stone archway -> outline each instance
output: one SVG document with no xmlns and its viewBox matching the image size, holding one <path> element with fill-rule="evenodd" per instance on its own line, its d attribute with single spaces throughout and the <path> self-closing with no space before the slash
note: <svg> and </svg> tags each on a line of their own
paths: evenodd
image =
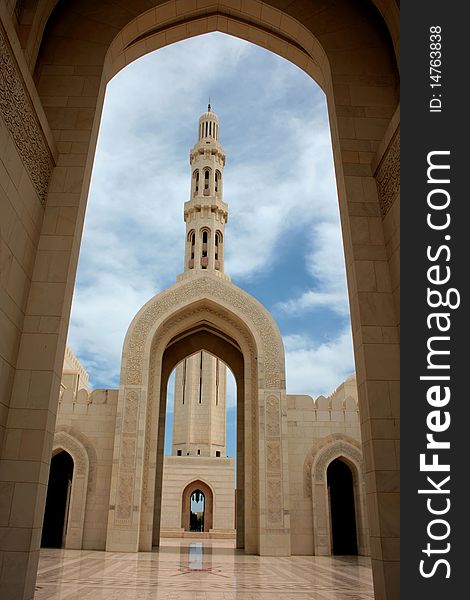
<svg viewBox="0 0 470 600">
<path fill-rule="evenodd" d="M 183 3 L 156 1 L 149 11 L 141 14 L 142 2 L 128 0 L 125 12 L 111 2 L 98 5 L 92 0 L 61 1 L 47 22 L 55 0 L 39 0 L 26 43 L 18 41 L 14 21 L 15 1 L 1 2 L 0 42 L 7 85 L 1 107 L 9 149 L 4 188 L 11 191 L 7 213 L 8 230 L 15 231 L 14 259 L 22 266 L 21 282 L 23 293 L 14 299 L 7 315 L 0 315 L 7 335 L 1 350 L 2 366 L 7 371 L 4 404 L 9 411 L 1 423 L 8 435 L 31 435 L 17 415 L 33 418 L 41 410 L 56 414 L 60 374 L 87 195 L 105 84 L 113 73 L 107 52 L 118 54 L 114 72 L 153 47 L 155 40 L 165 44 L 217 29 L 271 49 L 305 69 L 313 63 L 328 98 L 347 271 L 363 442 L 368 447 L 364 468 L 367 475 L 369 505 L 376 518 L 370 522 L 374 548 L 381 548 L 385 530 L 388 548 L 398 549 L 399 511 L 397 445 L 399 426 L 399 337 L 399 124 L 397 83 L 398 9 L 396 0 L 343 1 L 327 4 L 319 0 L 293 2 L 281 11 L 271 0 L 238 2 L 223 0 L 184 12 Z M 2 482 L 16 490 L 11 498 L 21 496 L 22 471 L 36 460 L 37 481 L 30 482 L 40 505 L 47 469 L 37 457 L 50 456 L 51 436 L 45 425 L 38 428 L 26 457 L 5 444 L 1 455 L 7 466 Z M 376 598 L 389 598 L 398 596 L 399 552 L 390 550 L 386 561 L 379 552 L 373 562 Z M 24 577 L 4 575 L 0 592 L 18 598 L 33 598 L 37 549 L 26 542 L 20 548 L 29 558 L 24 561 Z M 33 527 L 27 514 L 10 525 L 13 540 Z M 374 472 L 386 469 L 391 483 L 382 489 Z M 379 439 L 370 423 L 380 419 L 382 433 Z M 5 548 L 5 557 L 19 551 L 17 543 Z M 121 39 L 123 47 L 110 50 L 114 39 Z M 15 461 L 18 468 L 10 469 L 10 461 Z"/>
<path fill-rule="evenodd" d="M 64 431 L 60 431 L 54 435 L 52 456 L 62 451 L 66 452 L 72 457 L 74 468 L 70 498 L 68 521 L 64 547 L 67 549 L 82 549 L 83 532 L 87 494 L 90 462 L 86 449 L 80 441 Z"/>
<path fill-rule="evenodd" d="M 167 378 L 176 364 L 184 357 L 199 350 L 204 350 L 220 357 L 232 370 L 237 381 L 237 398 L 242 404 L 237 425 L 242 452 L 237 469 L 238 507 L 237 532 L 243 532 L 246 553 L 290 555 L 290 523 L 288 512 L 287 446 L 282 433 L 286 428 L 284 422 L 287 418 L 283 345 L 279 330 L 266 309 L 253 298 L 229 282 L 211 274 L 183 280 L 155 297 L 142 308 L 131 323 L 124 344 L 118 405 L 107 543 L 107 550 L 151 550 L 152 544 L 154 506 L 159 500 L 154 491 L 162 478 L 164 416 Z"/>
<path fill-rule="evenodd" d="M 308 471 L 309 487 L 312 499 L 314 550 L 314 555 L 332 555 L 332 544 L 330 511 L 327 486 L 327 468 L 335 459 L 340 459 L 348 466 L 352 473 L 354 493 L 355 517 L 357 532 L 357 543 L 358 555 L 369 555 L 369 535 L 365 507 L 365 486 L 363 478 L 363 461 L 360 446 L 354 439 L 342 434 L 333 434 L 319 441 L 308 454 L 304 466 L 304 472 Z"/>
<path fill-rule="evenodd" d="M 184 531 L 190 531 L 190 508 L 191 496 L 196 491 L 201 491 L 204 495 L 204 532 L 209 532 L 213 525 L 213 519 L 214 501 L 213 492 L 209 485 L 201 480 L 199 479 L 193 481 L 186 485 L 182 493 L 182 510 L 181 525 Z"/>
</svg>

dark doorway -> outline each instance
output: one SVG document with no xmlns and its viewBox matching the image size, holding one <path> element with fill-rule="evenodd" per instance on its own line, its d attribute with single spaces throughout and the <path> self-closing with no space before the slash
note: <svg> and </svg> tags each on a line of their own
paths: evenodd
<svg viewBox="0 0 470 600">
<path fill-rule="evenodd" d="M 196 490 L 190 495 L 190 531 L 195 532 L 204 532 L 204 521 L 205 501 L 205 497 L 202 491 Z"/>
<path fill-rule="evenodd" d="M 327 473 L 327 480 L 330 503 L 331 522 L 332 534 L 332 552 L 336 555 L 357 555 L 357 538 L 354 495 L 353 479 L 351 470 L 341 459 L 336 459 L 328 466 Z"/>
<path fill-rule="evenodd" d="M 74 465 L 71 457 L 66 451 L 62 451 L 52 457 L 49 476 L 45 510 L 41 543 L 41 547 L 60 548 L 64 546 L 68 516 L 68 512 Z"/>
</svg>

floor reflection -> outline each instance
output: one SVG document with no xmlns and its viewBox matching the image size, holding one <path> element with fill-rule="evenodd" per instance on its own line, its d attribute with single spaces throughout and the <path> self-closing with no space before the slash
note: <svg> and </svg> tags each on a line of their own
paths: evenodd
<svg viewBox="0 0 470 600">
<path fill-rule="evenodd" d="M 304 556 L 275 558 L 246 555 L 236 549 L 233 540 L 216 540 L 164 539 L 161 546 L 153 552 L 136 554 L 87 551 L 41 550 L 36 594 L 34 600 L 283 600 L 373 600 L 370 560 L 363 557 L 322 557 Z"/>
</svg>

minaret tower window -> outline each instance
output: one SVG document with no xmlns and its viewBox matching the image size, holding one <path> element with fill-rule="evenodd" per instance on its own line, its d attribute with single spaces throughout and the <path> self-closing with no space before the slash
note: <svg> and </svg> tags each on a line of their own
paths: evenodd
<svg viewBox="0 0 470 600">
<path fill-rule="evenodd" d="M 197 194 L 198 194 L 199 188 L 199 171 L 198 169 L 194 171 L 193 176 L 195 181 L 194 188 L 194 193 Z"/>
<path fill-rule="evenodd" d="M 189 262 L 188 266 L 190 270 L 194 268 L 195 246 L 195 232 L 194 230 L 190 232 L 188 236 L 188 240 L 190 244 Z"/>
<path fill-rule="evenodd" d="M 209 191 L 209 188 L 210 174 L 208 169 L 207 168 L 204 172 L 204 194 L 207 195 L 208 195 Z"/>
<path fill-rule="evenodd" d="M 202 241 L 201 262 L 201 268 L 206 269 L 208 265 L 208 230 L 203 230 L 202 233 Z"/>
<path fill-rule="evenodd" d="M 220 254 L 222 239 L 222 235 L 220 231 L 217 231 L 215 235 L 215 266 L 216 270 L 220 270 Z"/>
<path fill-rule="evenodd" d="M 220 190 L 221 184 L 221 175 L 220 171 L 216 170 L 215 175 L 215 191 L 217 194 Z"/>
</svg>

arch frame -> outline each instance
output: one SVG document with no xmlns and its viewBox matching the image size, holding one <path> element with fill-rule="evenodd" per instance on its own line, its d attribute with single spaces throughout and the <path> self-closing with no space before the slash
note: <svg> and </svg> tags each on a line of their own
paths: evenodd
<svg viewBox="0 0 470 600">
<path fill-rule="evenodd" d="M 190 531 L 190 499 L 193 492 L 199 489 L 204 495 L 204 533 L 209 533 L 213 527 L 214 519 L 215 495 L 211 485 L 199 477 L 185 484 L 180 495 L 182 504 L 181 511 L 181 526 L 184 531 Z M 206 515 L 209 517 L 206 520 Z"/>
<path fill-rule="evenodd" d="M 86 448 L 80 441 L 65 431 L 59 431 L 54 434 L 52 456 L 57 454 L 62 451 L 67 452 L 72 458 L 74 466 L 70 496 L 70 501 L 66 534 L 65 541 L 65 549 L 69 549 L 82 550 L 82 545 L 86 505 L 89 479 L 90 461 Z"/>
<path fill-rule="evenodd" d="M 398 314 L 390 301 L 392 295 L 389 287 L 376 295 L 383 299 L 382 305 L 377 299 L 371 298 L 365 302 L 365 294 L 368 290 L 361 289 L 361 280 L 358 261 L 368 260 L 383 263 L 386 278 L 391 271 L 391 259 L 387 252 L 383 238 L 382 226 L 376 216 L 381 213 L 373 211 L 374 217 L 371 221 L 370 239 L 364 239 L 365 235 L 357 223 L 366 220 L 365 214 L 372 214 L 368 212 L 348 212 L 348 208 L 361 210 L 362 196 L 367 197 L 368 209 L 375 210 L 383 205 L 382 194 L 384 188 L 390 202 L 394 202 L 399 166 L 397 158 L 399 150 L 399 135 L 393 136 L 395 131 L 399 130 L 399 119 L 392 118 L 390 131 L 386 132 L 380 143 L 382 147 L 371 160 L 369 165 L 368 159 L 361 165 L 340 158 L 342 148 L 347 155 L 354 148 L 341 147 L 342 142 L 351 142 L 350 136 L 344 134 L 349 127 L 347 121 L 352 120 L 348 117 L 343 119 L 341 136 L 332 125 L 333 143 L 340 196 L 343 195 L 344 202 L 340 207 L 343 223 L 343 235 L 345 246 L 350 246 L 346 253 L 350 300 L 355 342 L 355 351 L 358 373 L 359 399 L 364 420 L 362 427 L 364 443 L 368 445 L 367 464 L 369 493 L 371 510 L 375 516 L 372 522 L 372 534 L 375 538 L 374 548 L 381 548 L 381 538 L 388 540 L 389 555 L 386 560 L 378 551 L 373 562 L 375 587 L 377 597 L 388 598 L 396 592 L 396 583 L 399 574 L 398 553 L 391 548 L 398 548 L 396 542 L 399 537 L 398 526 L 399 500 L 398 488 L 396 484 L 387 485 L 386 489 L 380 488 L 373 473 L 386 468 L 392 473 L 393 481 L 397 482 L 397 459 L 387 459 L 385 467 L 381 458 L 386 454 L 389 458 L 394 453 L 389 451 L 393 444 L 397 445 L 398 417 L 397 405 L 399 376 L 398 367 L 398 349 L 397 320 Z M 50 178 L 48 206 L 46 208 L 46 217 L 61 207 L 67 210 L 73 205 L 71 213 L 53 233 L 43 224 L 41 243 L 36 256 L 37 261 L 44 261 L 44 252 L 41 246 L 45 240 L 55 243 L 62 254 L 56 259 L 64 262 L 67 271 L 65 291 L 57 292 L 57 310 L 55 314 L 60 320 L 60 329 L 58 335 L 56 329 L 47 333 L 47 342 L 45 332 L 24 330 L 20 332 L 21 346 L 28 347 L 33 343 L 36 349 L 41 344 L 47 345 L 49 350 L 47 355 L 41 357 L 41 361 L 25 359 L 23 354 L 18 358 L 16 378 L 21 378 L 28 369 L 33 375 L 47 371 L 59 378 L 65 345 L 67 323 L 70 312 L 71 297 L 81 232 L 89 178 L 96 140 L 97 126 L 101 109 L 102 96 L 98 96 L 98 107 L 95 120 L 95 133 L 90 133 L 86 125 L 78 128 L 83 136 L 83 146 L 87 147 L 74 157 L 62 145 L 59 153 L 45 118 L 39 110 L 39 117 L 50 147 L 53 151 L 54 158 L 61 160 L 60 165 L 45 182 L 46 188 Z M 246 11 L 246 17 L 252 16 L 252 27 L 244 23 L 244 31 L 240 36 L 262 46 L 266 43 L 265 32 L 258 30 L 257 25 L 265 6 L 272 15 L 272 11 L 281 18 L 281 28 L 291 32 L 291 39 L 296 37 L 296 20 L 283 11 L 271 8 L 268 3 L 251 3 L 247 0 L 241 4 Z M 200 22 L 185 23 L 188 28 L 184 34 L 172 28 L 161 10 L 162 4 L 154 9 L 159 11 L 159 21 L 163 27 L 159 35 L 166 45 L 183 38 L 207 32 Z M 394 0 L 372 0 L 388 25 L 388 31 L 397 49 L 398 15 L 398 3 Z M 379 439 L 371 432 L 368 409 L 381 412 L 375 417 L 383 419 L 383 425 L 387 425 L 388 439 Z M 57 403 L 57 385 L 49 384 L 43 392 L 44 404 L 49 403 L 49 410 L 54 414 Z M 28 320 L 31 315 L 38 316 L 45 314 L 37 299 L 44 295 L 35 293 L 30 295 L 28 308 L 25 312 Z M 38 438 L 34 456 L 49 455 L 51 441 L 49 432 L 43 432 L 43 436 Z M 31 594 L 34 587 L 34 571 L 36 559 L 33 557 L 25 570 L 28 574 L 24 579 L 25 595 Z M 139 15 L 131 21 L 131 28 L 125 33 L 136 35 L 145 29 L 148 15 Z M 374 142 L 383 134 L 383 128 L 379 127 L 376 131 L 380 136 L 370 135 L 363 130 L 357 137 L 359 142 L 371 143 L 372 154 L 375 147 Z M 42 39 L 47 38 L 47 31 L 44 37 L 41 29 L 34 37 L 35 51 L 32 55 L 36 54 Z M 340 78 L 357 77 L 357 71 L 347 69 L 339 73 Z M 36 495 L 40 495 L 45 482 L 42 474 L 36 482 Z M 129 48 L 128 57 L 122 61 L 124 66 L 133 60 L 134 48 Z M 67 237 L 67 248 L 61 244 L 66 241 L 63 236 L 70 236 L 71 227 L 75 231 L 73 243 Z M 337 80 L 339 86 L 337 95 L 345 99 L 343 84 Z M 240 10 L 240 3 L 234 2 L 231 10 L 234 14 Z M 357 249 L 351 249 L 351 230 L 357 244 Z M 187 15 L 173 11 L 173 18 L 176 13 L 184 24 Z M 386 103 L 378 101 L 376 105 L 376 109 L 386 109 Z M 386 517 L 388 534 L 383 534 L 382 523 Z M 228 21 L 225 15 L 221 15 L 221 27 L 225 27 Z M 360 4 L 355 2 L 350 2 L 347 8 L 353 10 Z M 346 105 L 342 108 L 351 108 L 347 99 L 336 103 Z M 306 15 L 310 18 L 310 28 L 314 29 L 312 17 L 313 7 L 311 13 Z M 33 94 L 33 99 L 40 108 L 41 99 Z M 53 114 L 55 110 L 50 104 L 47 108 L 48 115 Z M 289 5 L 289 10 L 295 14 L 296 3 Z M 390 159 L 390 148 L 398 150 L 394 154 L 395 158 Z M 43 25 L 47 19 L 49 10 L 43 12 Z M 65 113 L 69 109 L 59 106 L 57 112 Z M 370 398 L 383 397 L 381 405 Z M 11 396 L 11 408 L 16 408 L 16 400 Z M 336 52 L 329 45 L 328 58 Z M 25 552 L 34 552 L 37 548 L 32 550 L 27 546 L 22 547 Z M 355 66 L 362 61 L 354 60 L 352 52 L 350 57 Z M 356 226 L 350 226 L 348 213 L 354 221 Z M 362 191 L 352 184 L 351 180 L 357 181 Z M 31 527 L 25 519 L 20 527 Z M 47 5 L 52 8 L 56 1 L 47 1 Z M 213 28 L 214 17 L 210 16 L 208 20 Z M 35 92 L 33 83 L 28 81 L 29 88 Z M 337 168 L 341 162 L 347 172 Z M 14 486 L 16 480 L 13 475 L 7 481 L 12 481 Z M 77 205 L 78 211 L 76 218 L 73 213 Z M 228 6 L 233 4 L 230 0 L 223 3 Z M 81 168 L 87 159 L 88 167 Z M 99 63 L 98 73 L 101 74 L 101 63 Z M 47 0 L 42 0 L 39 4 L 45 5 Z M 43 223 L 48 224 L 50 219 L 46 218 Z M 396 221 L 397 210 L 392 217 Z M 24 592 L 18 590 L 18 598 Z M 377 195 L 376 183 L 380 184 Z M 50 283 L 51 279 L 47 279 L 45 286 Z M 32 69 L 35 61 L 29 63 Z M 399 209 L 398 200 L 394 206 Z M 324 32 L 330 35 L 331 29 Z M 25 69 L 20 65 L 23 75 Z M 332 106 L 337 99 L 333 97 Z M 378 167 L 377 156 L 381 162 Z M 236 20 L 232 19 L 231 28 Z M 133 16 L 129 11 L 129 20 Z M 330 112 L 336 108 L 330 106 Z M 388 119 L 388 113 L 382 115 Z M 110 80 L 106 74 L 105 81 Z M 392 293 L 397 296 L 396 289 Z M 278 49 L 270 48 L 279 53 Z M 288 56 L 283 56 L 294 62 Z M 385 260 L 389 262 L 388 269 Z M 147 51 L 151 51 L 150 44 Z M 71 164 L 70 159 L 76 161 Z M 72 167 L 65 167 L 66 163 Z M 48 290 L 43 294 L 50 294 Z M 379 452 L 379 445 L 383 451 Z M 61 91 L 61 96 L 66 92 Z M 37 286 L 37 281 L 32 282 Z M 168 24 L 168 30 L 164 29 Z M 62 77 L 58 73 L 57 78 Z M 82 195 L 79 201 L 80 191 Z M 123 29 L 117 37 L 122 34 Z M 383 339 L 379 337 L 383 334 Z"/>
<path fill-rule="evenodd" d="M 153 298 L 140 310 L 129 327 L 124 344 L 117 414 L 107 544 L 107 549 L 128 551 L 151 550 L 153 531 L 154 506 L 157 501 L 155 489 L 162 477 L 165 403 L 167 377 L 182 356 L 175 357 L 172 362 L 165 362 L 165 352 L 176 339 L 183 337 L 194 328 L 210 328 L 226 340 L 232 340 L 243 360 L 243 381 L 239 380 L 241 369 L 230 364 L 230 358 L 221 357 L 235 373 L 237 380 L 237 398 L 243 389 L 243 410 L 236 425 L 243 430 L 242 460 L 244 468 L 243 486 L 244 544 L 246 553 L 290 555 L 290 522 L 288 504 L 287 408 L 285 386 L 284 350 L 281 336 L 275 322 L 263 306 L 240 288 L 210 273 L 181 281 Z"/>
<path fill-rule="evenodd" d="M 365 495 L 365 483 L 363 475 L 363 461 L 360 443 L 345 434 L 332 434 L 320 440 L 317 444 L 313 446 L 306 458 L 305 464 L 309 470 L 310 487 L 312 503 L 314 554 L 322 556 L 332 556 L 332 536 L 330 507 L 327 483 L 327 468 L 334 460 L 339 459 L 345 463 L 352 472 L 358 555 L 370 555 L 369 534 L 366 514 Z"/>
</svg>

